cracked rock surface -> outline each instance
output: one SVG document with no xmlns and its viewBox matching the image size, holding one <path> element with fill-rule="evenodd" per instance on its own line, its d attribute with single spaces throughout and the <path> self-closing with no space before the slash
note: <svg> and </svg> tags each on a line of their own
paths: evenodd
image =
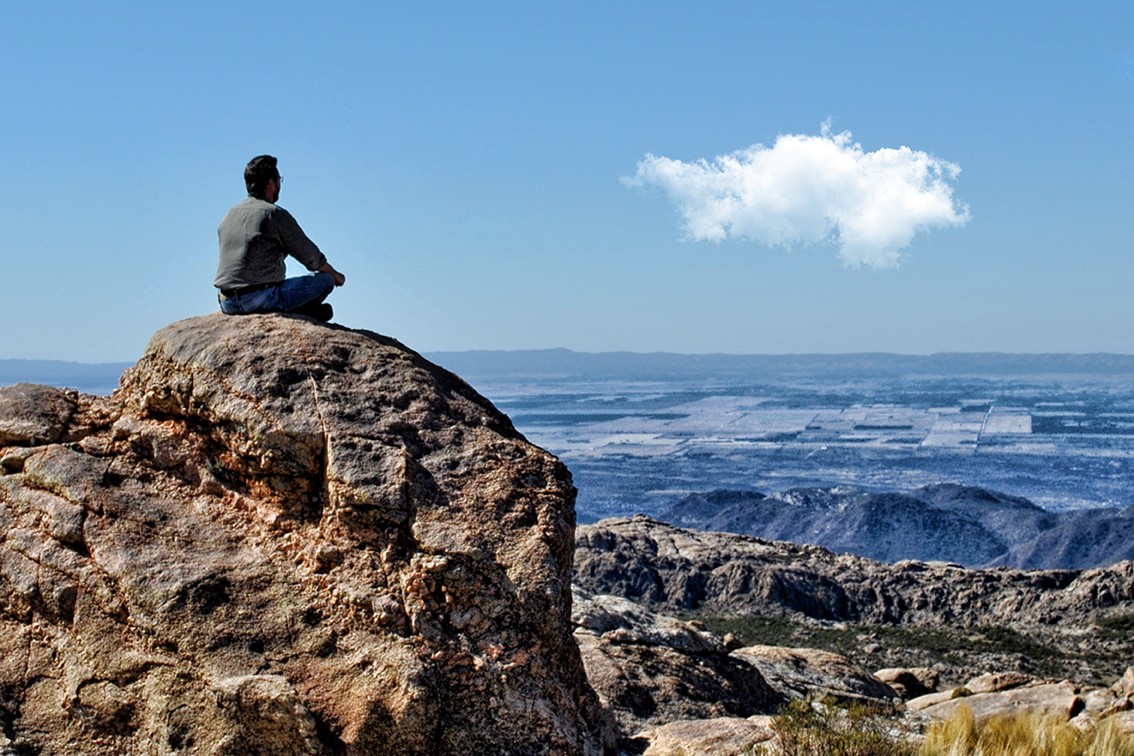
<svg viewBox="0 0 1134 756">
<path fill-rule="evenodd" d="M 111 398 L 25 385 L 0 388 L 0 747 L 19 753 L 156 754 L 602 753 L 612 742 L 611 727 L 585 677 L 570 622 L 575 492 L 565 466 L 525 440 L 506 418 L 462 381 L 389 338 L 283 315 L 225 316 L 217 314 L 178 322 L 159 331 Z"/>
</svg>

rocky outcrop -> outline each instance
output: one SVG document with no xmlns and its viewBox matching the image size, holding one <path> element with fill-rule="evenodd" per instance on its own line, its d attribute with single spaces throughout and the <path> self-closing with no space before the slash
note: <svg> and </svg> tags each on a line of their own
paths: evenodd
<svg viewBox="0 0 1134 756">
<path fill-rule="evenodd" d="M 855 665 L 841 655 L 817 649 L 758 645 L 734 650 L 733 655 L 752 664 L 783 698 L 830 698 L 846 701 L 896 703 L 900 696 L 895 690 L 875 676 Z"/>
<path fill-rule="evenodd" d="M 857 728 L 892 739 L 918 743 L 933 722 L 971 718 L 979 724 L 998 717 L 1024 714 L 1039 719 L 1053 718 L 1085 733 L 1102 727 L 1131 732 L 1134 667 L 1110 686 L 1087 685 L 1012 672 L 985 673 L 938 692 L 939 671 L 929 668 L 887 668 L 871 674 L 837 654 L 817 649 L 756 646 L 733 648 L 696 621 L 684 621 L 654 612 L 619 597 L 587 594 L 576 588 L 574 619 L 585 666 L 602 698 L 613 708 L 623 728 L 622 752 L 646 755 L 695 754 L 779 753 L 785 736 L 806 723 L 798 718 L 800 711 L 813 711 L 818 717 L 807 726 L 826 732 L 828 726 Z M 741 687 L 757 685 L 766 692 L 744 702 L 736 696 Z M 810 752 L 798 732 L 792 741 L 794 752 Z M 793 707 L 781 707 L 793 699 Z"/>
<path fill-rule="evenodd" d="M 941 673 L 931 668 L 884 668 L 874 671 L 873 676 L 888 686 L 903 699 L 907 700 L 936 692 Z"/>
<path fill-rule="evenodd" d="M 574 488 L 562 463 L 524 440 L 507 419 L 462 381 L 389 338 L 282 315 L 227 317 L 217 314 L 176 323 L 160 331 L 109 399 L 23 385 L 0 390 L 0 721 L 7 747 L 19 753 L 401 754 L 528 753 L 598 754 L 613 744 L 610 727 L 586 678 L 570 624 Z"/>
<path fill-rule="evenodd" d="M 947 719 L 955 716 L 961 707 L 966 708 L 976 722 L 1024 712 L 1073 722 L 1080 730 L 1090 730 L 1104 720 L 1112 718 L 1121 731 L 1126 729 L 1124 715 L 1132 709 L 1130 686 L 1134 678 L 1134 668 L 1128 668 L 1124 676 L 1109 687 L 1095 687 L 1078 684 L 1068 680 L 1048 681 L 1017 673 L 988 673 L 972 679 L 961 686 L 914 698 L 906 703 L 908 708 L 932 719 Z"/>
<path fill-rule="evenodd" d="M 662 611 L 699 613 L 720 616 L 797 614 L 816 619 L 886 625 L 911 624 L 936 626 L 1089 624 L 1106 613 L 1134 611 L 1134 563 L 1124 562 L 1105 568 L 1082 571 L 1026 571 L 1006 569 L 973 570 L 946 563 L 902 562 L 890 565 L 851 555 L 837 555 L 822 548 L 721 533 L 686 530 L 640 516 L 632 518 L 614 518 L 578 528 L 575 568 L 575 583 L 585 590 L 622 596 Z"/>
<path fill-rule="evenodd" d="M 730 655 L 719 638 L 691 624 L 667 616 L 655 614 L 627 600 L 612 596 L 596 596 L 577 591 L 574 608 L 575 634 L 590 682 L 617 719 L 623 733 L 632 734 L 645 727 L 658 726 L 680 720 L 739 717 L 771 713 L 787 699 L 769 685 L 756 667 L 744 659 Z"/>
<path fill-rule="evenodd" d="M 589 679 L 602 700 L 617 719 L 624 737 L 621 744 L 625 752 L 666 753 L 736 753 L 771 738 L 770 719 L 790 699 L 813 698 L 866 704 L 892 711 L 899 698 L 893 689 L 840 655 L 816 649 L 757 646 L 734 648 L 696 622 L 688 622 L 651 611 L 625 599 L 607 595 L 592 595 L 576 589 L 573 613 L 575 634 Z"/>
</svg>

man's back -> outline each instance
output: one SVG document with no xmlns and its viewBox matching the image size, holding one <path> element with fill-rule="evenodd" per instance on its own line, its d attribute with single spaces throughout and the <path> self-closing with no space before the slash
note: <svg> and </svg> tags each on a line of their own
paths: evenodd
<svg viewBox="0 0 1134 756">
<path fill-rule="evenodd" d="M 311 270 L 317 270 L 326 260 L 316 245 L 307 238 L 291 215 L 284 209 L 270 202 L 250 196 L 230 209 L 218 227 L 219 253 L 218 266 L 214 284 L 217 288 L 230 289 L 283 281 L 286 275 L 285 259 L 290 254 Z"/>
</svg>

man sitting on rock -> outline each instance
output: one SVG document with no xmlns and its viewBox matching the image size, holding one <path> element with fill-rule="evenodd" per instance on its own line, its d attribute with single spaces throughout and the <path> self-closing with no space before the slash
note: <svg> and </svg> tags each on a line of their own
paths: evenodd
<svg viewBox="0 0 1134 756">
<path fill-rule="evenodd" d="M 230 209 L 218 227 L 219 261 L 214 284 L 219 290 L 218 298 L 221 311 L 227 314 L 244 314 L 270 312 L 286 312 L 302 314 L 327 323 L 333 316 L 332 306 L 323 301 L 335 287 L 345 284 L 345 277 L 329 264 L 325 256 L 305 234 L 291 214 L 277 204 L 282 180 L 277 167 L 277 159 L 269 154 L 252 158 L 243 173 L 249 196 Z M 288 254 L 302 263 L 313 275 L 286 278 L 286 258 Z"/>
</svg>

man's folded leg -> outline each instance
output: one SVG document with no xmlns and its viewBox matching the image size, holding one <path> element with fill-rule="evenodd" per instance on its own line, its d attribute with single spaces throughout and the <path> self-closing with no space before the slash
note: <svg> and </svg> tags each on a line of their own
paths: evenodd
<svg viewBox="0 0 1134 756">
<path fill-rule="evenodd" d="M 278 297 L 276 305 L 280 311 L 289 312 L 300 312 L 300 308 L 320 304 L 334 290 L 334 279 L 329 273 L 318 273 L 311 275 L 301 276 L 287 279 L 278 286 Z"/>
</svg>

